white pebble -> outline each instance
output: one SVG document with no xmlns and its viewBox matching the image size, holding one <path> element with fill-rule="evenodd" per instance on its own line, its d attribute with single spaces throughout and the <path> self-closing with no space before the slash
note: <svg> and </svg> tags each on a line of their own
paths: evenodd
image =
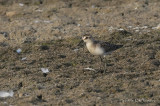
<svg viewBox="0 0 160 106">
<path fill-rule="evenodd" d="M 88 67 L 83 69 L 87 70 L 94 71 L 96 70 Z"/>
<path fill-rule="evenodd" d="M 23 57 L 21 60 L 23 61 L 27 59 L 27 57 Z"/>
<path fill-rule="evenodd" d="M 80 49 L 75 49 L 72 51 L 76 52 Z"/>
<path fill-rule="evenodd" d="M 19 6 L 24 6 L 24 4 L 23 3 L 19 3 Z"/>
<path fill-rule="evenodd" d="M 48 73 L 50 71 L 46 68 L 41 68 L 41 71 L 44 73 Z"/>
<path fill-rule="evenodd" d="M 17 53 L 21 53 L 22 51 L 20 48 L 16 50 Z"/>
<path fill-rule="evenodd" d="M 8 92 L 4 91 L 0 91 L 0 97 L 13 97 L 14 93 L 12 89 L 11 91 Z"/>
</svg>

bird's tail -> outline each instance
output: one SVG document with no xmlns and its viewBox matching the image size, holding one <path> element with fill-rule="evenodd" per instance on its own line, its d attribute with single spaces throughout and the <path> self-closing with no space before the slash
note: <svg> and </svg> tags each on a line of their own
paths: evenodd
<svg viewBox="0 0 160 106">
<path fill-rule="evenodd" d="M 122 45 L 116 45 L 116 49 L 118 49 L 124 46 Z"/>
</svg>

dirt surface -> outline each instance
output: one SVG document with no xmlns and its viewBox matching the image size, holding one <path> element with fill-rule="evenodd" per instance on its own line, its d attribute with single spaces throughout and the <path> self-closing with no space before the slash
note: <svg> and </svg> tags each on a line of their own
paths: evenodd
<svg viewBox="0 0 160 106">
<path fill-rule="evenodd" d="M 13 97 L 0 97 L 0 106 L 17 105 L 48 105 L 69 105 L 73 106 L 77 105 L 86 106 L 127 105 L 142 105 L 147 106 L 160 105 L 160 40 L 160 4 L 159 0 L 78 0 L 28 0 L 0 0 L 0 91 L 8 91 L 13 90 L 14 94 Z M 122 44 L 124 46 L 111 54 L 106 56 L 103 61 L 107 63 L 106 71 L 104 69 L 104 64 L 101 64 L 100 59 L 96 56 L 91 55 L 86 49 L 85 45 L 78 45 L 81 39 L 81 36 L 86 33 L 92 34 L 96 39 L 103 40 L 116 44 Z M 44 75 L 41 68 L 45 68 L 50 71 Z"/>
</svg>

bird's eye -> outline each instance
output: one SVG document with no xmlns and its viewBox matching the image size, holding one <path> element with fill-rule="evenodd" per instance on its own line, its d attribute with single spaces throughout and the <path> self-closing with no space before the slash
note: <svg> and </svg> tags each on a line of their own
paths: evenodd
<svg viewBox="0 0 160 106">
<path fill-rule="evenodd" d="M 84 38 L 87 39 L 88 39 L 88 37 Z"/>
</svg>

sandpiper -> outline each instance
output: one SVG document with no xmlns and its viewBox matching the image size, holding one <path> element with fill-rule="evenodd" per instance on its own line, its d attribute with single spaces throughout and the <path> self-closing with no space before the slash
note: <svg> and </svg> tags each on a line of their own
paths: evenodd
<svg viewBox="0 0 160 106">
<path fill-rule="evenodd" d="M 89 52 L 94 55 L 98 55 L 100 57 L 101 61 L 102 63 L 103 61 L 101 56 L 103 56 L 109 54 L 114 51 L 122 47 L 124 45 L 117 45 L 106 42 L 100 41 L 95 40 L 91 35 L 86 35 L 82 37 L 82 39 L 86 44 L 86 46 Z M 106 64 L 105 62 L 105 66 L 106 68 Z"/>
</svg>

